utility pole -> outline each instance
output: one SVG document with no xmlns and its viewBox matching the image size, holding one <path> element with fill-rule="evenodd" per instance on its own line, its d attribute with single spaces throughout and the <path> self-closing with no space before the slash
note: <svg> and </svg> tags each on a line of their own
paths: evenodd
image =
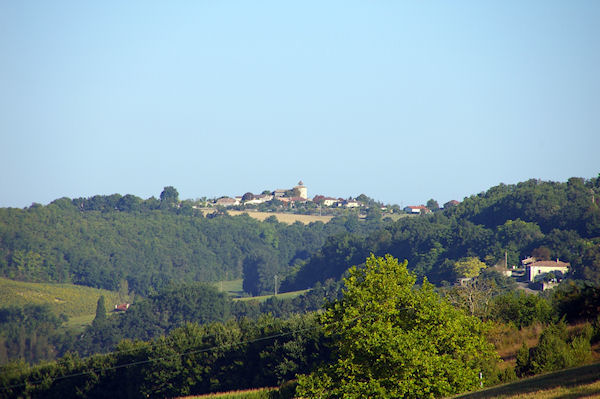
<svg viewBox="0 0 600 399">
<path fill-rule="evenodd" d="M 278 276 L 276 275 L 274 275 L 274 285 L 275 283 L 274 290 L 276 296 L 278 293 L 278 289 L 277 284 Z"/>
<path fill-rule="evenodd" d="M 507 253 L 507 251 L 505 251 L 505 266 L 508 271 Z"/>
</svg>

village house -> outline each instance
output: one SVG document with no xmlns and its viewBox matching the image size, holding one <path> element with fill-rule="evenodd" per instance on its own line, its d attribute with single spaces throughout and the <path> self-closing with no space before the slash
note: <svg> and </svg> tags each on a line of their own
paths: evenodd
<svg viewBox="0 0 600 399">
<path fill-rule="evenodd" d="M 343 201 L 342 205 L 347 208 L 354 208 L 361 207 L 362 205 L 362 203 L 358 201 L 350 199 L 348 200 Z"/>
<path fill-rule="evenodd" d="M 402 210 L 407 213 L 412 214 L 431 213 L 431 210 L 427 208 L 427 207 L 423 205 L 418 205 L 420 206 L 407 206 Z"/>
<path fill-rule="evenodd" d="M 253 199 L 242 202 L 246 205 L 255 204 L 261 204 L 272 200 L 275 197 L 272 195 L 265 194 L 261 194 L 259 195 L 255 195 Z"/>
<path fill-rule="evenodd" d="M 558 271 L 564 274 L 568 272 L 570 267 L 570 263 L 560 261 L 557 257 L 556 261 L 539 261 L 529 262 L 526 266 L 526 274 L 528 281 L 533 282 L 537 276 L 555 271 Z"/>
<path fill-rule="evenodd" d="M 331 197 L 324 197 L 322 201 L 324 207 L 325 206 L 329 207 L 339 204 L 337 203 L 341 201 L 339 199 Z"/>
<path fill-rule="evenodd" d="M 286 189 L 276 189 L 273 193 L 274 197 L 278 199 L 285 196 L 285 195 L 288 190 Z"/>
<path fill-rule="evenodd" d="M 127 311 L 130 305 L 129 303 L 122 303 L 124 304 L 119 304 L 115 305 L 114 310 L 114 312 L 123 312 Z"/>
<path fill-rule="evenodd" d="M 308 199 L 301 197 L 282 197 L 277 199 L 282 202 L 287 204 L 288 203 L 292 204 L 297 203 L 305 203 L 309 201 Z"/>
<path fill-rule="evenodd" d="M 215 203 L 216 205 L 228 207 L 228 206 L 232 206 L 239 205 L 240 203 L 240 199 L 236 198 L 224 197 L 223 198 L 219 198 Z"/>
<path fill-rule="evenodd" d="M 298 196 L 298 197 L 304 199 L 303 203 L 308 201 L 308 192 L 307 188 L 303 183 L 302 181 L 299 181 L 297 185 L 291 189 L 278 189 L 273 192 L 274 197 L 280 200 L 290 191 L 293 190 L 297 190 Z M 297 202 L 299 201 L 295 201 L 293 202 Z M 285 201 L 288 202 L 290 201 Z"/>
</svg>

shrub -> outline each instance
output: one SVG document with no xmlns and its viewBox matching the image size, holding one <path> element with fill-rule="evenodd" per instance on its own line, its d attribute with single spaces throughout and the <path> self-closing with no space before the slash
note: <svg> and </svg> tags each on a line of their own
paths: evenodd
<svg viewBox="0 0 600 399">
<path fill-rule="evenodd" d="M 516 371 L 517 375 L 535 374 L 546 372 L 554 371 L 587 363 L 592 359 L 590 339 L 592 335 L 593 331 L 589 325 L 584 326 L 580 332 L 575 337 L 569 337 L 566 324 L 563 320 L 559 323 L 549 325 L 540 336 L 540 340 L 537 346 L 526 352 L 526 346 L 524 345 L 517 354 L 517 364 Z"/>
</svg>

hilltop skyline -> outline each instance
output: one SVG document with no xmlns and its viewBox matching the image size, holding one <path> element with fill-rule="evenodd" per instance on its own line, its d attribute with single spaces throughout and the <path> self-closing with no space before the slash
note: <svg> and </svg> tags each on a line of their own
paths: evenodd
<svg viewBox="0 0 600 399">
<path fill-rule="evenodd" d="M 72 198 L 119 193 L 147 198 L 159 195 L 164 186 L 176 186 L 182 199 L 228 195 L 287 187 L 302 179 L 312 193 L 345 198 L 363 193 L 378 201 L 402 205 L 422 204 L 432 197 L 441 204 L 481 192 L 500 183 L 512 184 L 532 178 L 562 182 L 573 176 L 591 178 L 599 175 L 600 121 L 600 3 L 594 1 L 568 2 L 548 1 L 482 3 L 478 2 L 376 3 L 352 1 L 285 3 L 270 1 L 248 4 L 232 2 L 119 3 L 83 4 L 73 1 L 0 3 L 0 50 L 4 56 L 0 68 L 0 188 L 0 207 L 25 207 L 34 202 L 45 204 L 64 196 Z"/>
</svg>

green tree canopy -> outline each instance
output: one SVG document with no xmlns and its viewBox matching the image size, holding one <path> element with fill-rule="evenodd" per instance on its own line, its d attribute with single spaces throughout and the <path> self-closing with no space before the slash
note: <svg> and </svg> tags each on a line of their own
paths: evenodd
<svg viewBox="0 0 600 399">
<path fill-rule="evenodd" d="M 437 201 L 432 198 L 433 199 L 429 199 L 426 204 L 426 207 L 432 211 L 436 211 L 439 210 L 439 205 Z"/>
<path fill-rule="evenodd" d="M 416 276 L 407 270 L 406 261 L 402 263 L 388 254 L 385 258 L 370 255 L 364 268 L 352 267 L 345 281 L 345 288 L 342 299 L 329 304 L 321 320 L 326 335 L 333 339 L 333 362 L 322 366 L 311 374 L 299 377 L 298 394 L 303 397 L 337 398 L 392 397 L 418 398 L 443 396 L 473 388 L 479 384 L 478 375 L 483 364 L 494 360 L 497 356 L 484 337 L 484 325 L 477 319 L 466 315 L 441 298 L 426 280 L 420 288 L 415 288 Z"/>
<path fill-rule="evenodd" d="M 477 257 L 468 257 L 455 262 L 454 266 L 454 270 L 458 278 L 470 278 L 477 277 L 482 269 L 486 268 L 486 264 L 478 259 Z"/>
<path fill-rule="evenodd" d="M 161 205 L 164 204 L 169 206 L 173 206 L 177 204 L 179 200 L 178 195 L 179 195 L 177 190 L 172 186 L 166 186 L 162 192 L 161 191 L 160 197 Z"/>
</svg>

